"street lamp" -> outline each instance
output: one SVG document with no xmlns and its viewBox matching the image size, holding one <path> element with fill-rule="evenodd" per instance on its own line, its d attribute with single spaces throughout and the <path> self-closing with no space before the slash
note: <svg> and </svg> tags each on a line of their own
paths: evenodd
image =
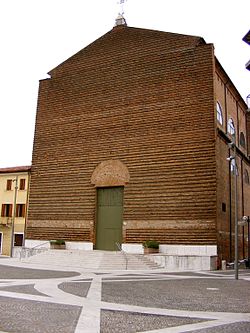
<svg viewBox="0 0 250 333">
<path fill-rule="evenodd" d="M 237 175 L 236 156 L 236 152 L 235 135 L 234 138 L 234 142 L 229 143 L 228 146 L 231 150 L 232 148 L 232 155 L 231 155 L 226 159 L 230 162 L 231 166 L 231 169 L 234 173 L 234 191 L 235 197 L 234 195 L 235 201 L 235 214 L 234 218 L 235 226 L 235 258 L 234 262 L 235 274 L 235 279 L 238 280 L 238 203 L 237 184 Z M 233 162 L 234 160 L 234 165 L 232 164 Z"/>
<path fill-rule="evenodd" d="M 18 182 L 18 177 L 17 175 L 15 179 L 13 179 L 13 182 L 15 182 L 15 186 L 14 190 L 15 188 L 14 195 L 14 204 L 13 208 L 14 210 L 12 216 L 12 222 L 11 226 L 12 224 L 11 231 L 11 247 L 10 256 L 13 257 L 14 240 L 14 224 L 16 216 L 16 204 L 17 198 Z"/>
</svg>

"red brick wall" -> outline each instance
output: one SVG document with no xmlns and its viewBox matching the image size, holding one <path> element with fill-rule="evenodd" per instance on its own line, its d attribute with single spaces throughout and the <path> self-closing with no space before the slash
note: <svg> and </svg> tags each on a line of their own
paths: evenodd
<svg viewBox="0 0 250 333">
<path fill-rule="evenodd" d="M 96 191 L 90 180 L 95 167 L 103 161 L 110 159 L 118 159 L 126 165 L 130 174 L 130 181 L 125 187 L 123 241 L 132 242 L 140 242 L 152 234 L 163 243 L 196 244 L 216 244 L 216 174 L 215 149 L 214 70 L 213 46 L 205 44 L 200 38 L 119 26 L 50 72 L 53 78 L 39 82 L 40 86 L 33 155 L 27 234 L 27 238 L 50 238 L 54 235 L 73 240 L 94 240 L 95 210 Z"/>
<path fill-rule="evenodd" d="M 246 122 L 247 138 L 248 154 L 249 157 L 250 155 L 250 112 L 248 111 L 247 113 Z"/>
<path fill-rule="evenodd" d="M 246 106 L 233 85 L 229 80 L 224 71 L 222 71 L 220 66 L 216 67 L 215 94 L 216 100 L 220 102 L 223 112 L 223 125 L 217 124 L 218 130 L 216 149 L 217 173 L 217 211 L 218 249 L 219 255 L 221 259 L 234 260 L 235 226 L 235 191 L 234 176 L 230 170 L 230 165 L 227 159 L 232 153 L 229 149 L 228 144 L 232 139 L 231 135 L 227 133 L 227 122 L 229 118 L 233 118 L 236 132 L 237 156 L 236 160 L 238 171 L 237 182 L 238 200 L 237 204 L 238 218 L 239 221 L 243 215 L 247 215 L 250 197 L 249 189 L 250 185 L 247 185 L 244 180 L 244 171 L 249 169 L 250 165 L 247 156 L 247 146 L 244 148 L 240 143 L 239 137 L 241 132 L 244 133 L 247 145 L 246 112 Z M 246 257 L 247 251 L 247 229 L 239 226 L 239 258 Z M 222 212 L 222 203 L 226 204 L 226 212 Z"/>
</svg>

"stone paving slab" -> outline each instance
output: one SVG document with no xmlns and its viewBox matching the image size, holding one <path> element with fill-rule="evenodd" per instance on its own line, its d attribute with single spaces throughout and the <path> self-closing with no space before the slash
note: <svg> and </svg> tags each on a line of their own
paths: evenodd
<svg viewBox="0 0 250 333">
<path fill-rule="evenodd" d="M 91 283 L 89 282 L 76 282 L 66 282 L 59 284 L 57 287 L 67 293 L 81 297 L 86 297 L 88 293 Z"/>
<path fill-rule="evenodd" d="M 23 300 L 4 297 L 0 297 L 0 330 L 12 333 L 53 333 L 57 332 L 64 333 L 74 333 L 81 309 L 80 307 L 58 304 L 44 303 L 40 302 Z"/>
<path fill-rule="evenodd" d="M 8 265 L 4 265 L 2 260 L 0 267 L 0 331 L 11 333 L 78 333 L 130 333 L 134 332 L 167 333 L 182 333 L 186 332 L 211 333 L 249 333 L 250 317 L 250 270 L 240 271 L 239 281 L 234 280 L 234 272 L 168 272 L 161 270 L 140 272 L 124 271 L 102 272 L 88 269 L 84 271 L 73 266 L 62 266 L 56 270 L 52 262 L 47 261 L 45 271 L 42 265 L 32 265 L 33 269 L 25 264 L 9 259 Z"/>
<path fill-rule="evenodd" d="M 16 286 L 0 287 L 0 290 L 13 292 L 25 294 L 34 295 L 46 296 L 45 294 L 41 293 L 34 288 L 34 284 L 30 284 L 32 285 L 20 285 Z"/>
<path fill-rule="evenodd" d="M 0 279 L 34 279 L 55 278 L 68 277 L 77 276 L 81 274 L 77 272 L 63 271 L 57 271 L 28 268 L 23 268 L 4 265 L 5 264 L 0 264 Z"/>
<path fill-rule="evenodd" d="M 242 280 L 234 281 L 236 280 L 206 279 L 199 279 L 196 278 L 192 279 L 162 280 L 154 281 L 133 281 L 133 283 L 125 282 L 104 282 L 102 290 L 102 300 L 109 302 L 151 307 L 154 303 L 154 307 L 174 309 L 179 309 L 197 311 L 214 311 L 242 313 L 250 312 L 250 301 L 242 304 L 242 299 L 250 300 L 250 293 L 249 282 Z"/>
<path fill-rule="evenodd" d="M 250 323 L 248 322 L 240 322 L 238 323 L 232 323 L 227 325 L 223 325 L 212 328 L 203 329 L 201 330 L 189 331 L 189 333 L 226 333 L 230 332 L 235 333 L 250 333 Z"/>
<path fill-rule="evenodd" d="M 179 272 L 181 271 L 171 272 L 161 272 L 162 275 L 172 276 L 170 275 L 177 276 L 187 276 L 194 277 L 192 276 L 202 277 L 206 277 L 208 278 L 212 276 L 213 277 L 215 276 L 224 278 L 228 277 L 229 278 L 234 278 L 235 276 L 235 272 L 232 270 L 215 270 L 213 271 L 185 271 Z M 240 277 L 245 275 L 245 274 L 249 276 L 250 273 L 250 269 L 242 269 L 240 270 L 239 271 L 239 275 Z M 158 275 L 160 273 L 158 272 L 153 272 L 150 274 L 154 275 Z"/>
<path fill-rule="evenodd" d="M 101 279 L 104 281 L 102 282 L 109 281 L 121 281 L 119 280 L 127 281 L 125 280 L 130 281 L 132 279 L 133 281 L 140 280 L 141 282 L 142 278 L 144 280 L 150 280 L 163 279 L 167 279 L 167 277 L 161 277 L 161 275 L 154 276 L 143 274 L 145 275 L 133 276 L 122 276 L 108 277 Z M 171 279 L 170 277 L 169 279 Z"/>
<path fill-rule="evenodd" d="M 161 273 L 162 275 L 171 276 L 191 276 L 191 277 L 195 276 L 199 277 L 204 276 L 209 276 L 211 275 L 207 272 L 195 272 L 188 271 L 184 272 L 163 272 Z M 153 272 L 150 274 L 154 275 L 158 275 L 159 273 L 160 272 Z M 217 271 L 213 272 L 215 273 L 219 272 Z"/>
<path fill-rule="evenodd" d="M 133 333 L 146 331 L 151 330 L 159 329 L 187 324 L 202 322 L 207 320 L 196 319 L 194 318 L 188 318 L 169 316 L 165 316 L 145 314 L 140 314 L 131 312 L 127 312 L 106 310 L 101 310 L 101 324 L 100 333 Z"/>
</svg>

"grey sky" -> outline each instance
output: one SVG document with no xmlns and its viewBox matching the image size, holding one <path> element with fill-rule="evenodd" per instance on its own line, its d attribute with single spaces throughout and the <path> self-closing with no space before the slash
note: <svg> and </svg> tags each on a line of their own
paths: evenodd
<svg viewBox="0 0 250 333">
<path fill-rule="evenodd" d="M 39 80 L 48 77 L 46 73 L 102 35 L 112 29 L 119 9 L 116 0 L 0 0 L 0 19 L 1 41 L 0 82 L 1 93 L 0 104 L 0 167 L 24 165 L 31 164 L 38 86 Z M 207 43 L 213 43 L 215 47 L 215 54 L 244 99 L 250 92 L 250 72 L 245 69 L 245 64 L 250 58 L 250 47 L 241 40 L 250 28 L 250 0 L 176 0 L 172 1 L 164 0 L 128 0 L 124 7 L 126 20 L 129 26 L 143 28 L 194 35 L 203 37 Z"/>
</svg>

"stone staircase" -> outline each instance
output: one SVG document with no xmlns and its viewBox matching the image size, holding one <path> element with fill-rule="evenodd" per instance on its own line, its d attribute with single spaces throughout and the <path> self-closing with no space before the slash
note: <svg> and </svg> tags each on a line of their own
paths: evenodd
<svg viewBox="0 0 250 333">
<path fill-rule="evenodd" d="M 122 252 L 93 250 L 95 251 L 73 250 L 48 250 L 26 258 L 21 259 L 22 263 L 26 263 L 32 265 L 49 269 L 51 268 L 61 270 L 93 271 L 128 270 L 149 270 L 161 268 L 147 256 L 136 254 L 129 254 Z"/>
</svg>

